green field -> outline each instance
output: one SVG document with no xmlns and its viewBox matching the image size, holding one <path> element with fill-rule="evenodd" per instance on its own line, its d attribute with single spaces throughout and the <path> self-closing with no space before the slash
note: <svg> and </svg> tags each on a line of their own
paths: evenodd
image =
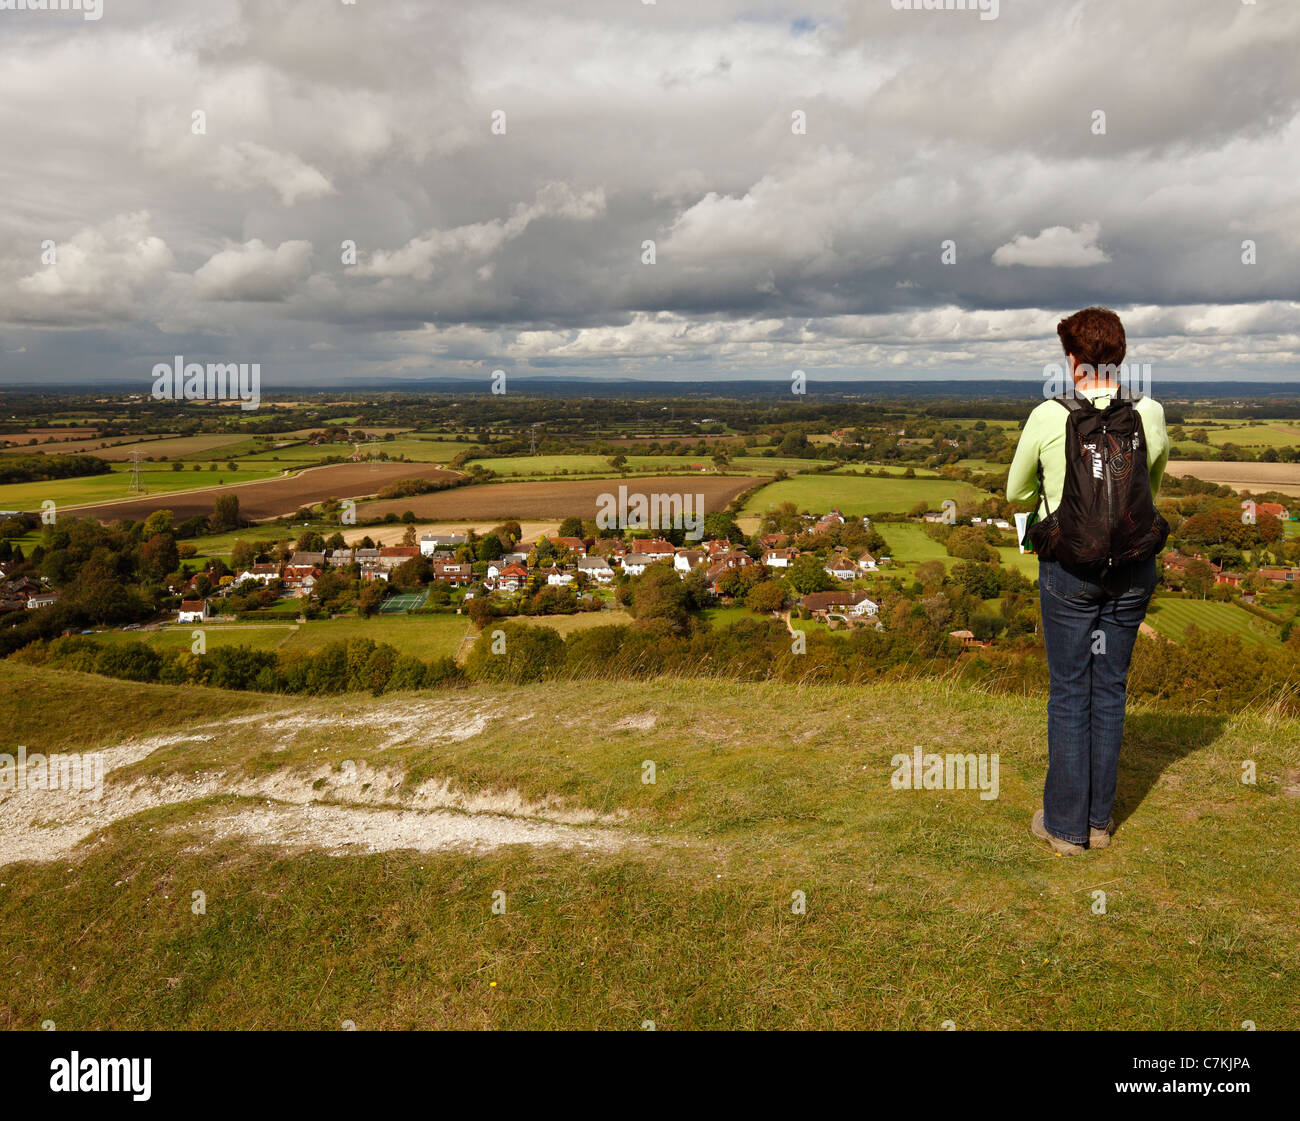
<svg viewBox="0 0 1300 1121">
<path fill-rule="evenodd" d="M 946 498 L 961 503 L 978 501 L 988 495 L 967 484 L 939 479 L 865 478 L 828 474 L 790 478 L 769 484 L 752 496 L 742 512 L 746 514 L 761 514 L 790 501 L 802 512 L 823 513 L 836 506 L 847 518 L 886 512 L 906 512 L 920 502 L 937 509 Z"/>
<path fill-rule="evenodd" d="M 244 646 L 259 650 L 279 649 L 294 632 L 296 625 L 289 623 L 243 623 L 225 624 L 208 621 L 200 624 L 172 624 L 160 630 L 127 632 L 113 631 L 98 633 L 92 636 L 97 642 L 119 644 L 125 642 L 140 641 L 159 651 L 191 648 L 194 642 L 193 631 L 203 630 L 206 649 L 210 650 L 222 647 Z"/>
<path fill-rule="evenodd" d="M 503 477 L 543 477 L 561 475 L 577 475 L 593 477 L 618 477 L 620 472 L 610 466 L 610 456 L 590 454 L 565 454 L 515 457 L 490 457 L 470 461 Z M 657 473 L 688 474 L 697 473 L 700 466 L 707 467 L 707 473 L 715 473 L 711 456 L 628 455 L 627 471 L 639 473 Z M 781 469 L 793 474 L 813 466 L 813 461 L 784 457 L 736 456 L 724 470 L 728 474 L 770 475 Z"/>
<path fill-rule="evenodd" d="M 107 474 L 0 486 L 0 509 L 40 510 L 42 501 L 51 500 L 59 507 L 101 502 L 128 498 L 129 464 L 115 463 L 112 472 Z M 229 483 L 254 481 L 279 475 L 281 469 L 272 465 L 240 466 L 236 472 L 227 471 L 223 463 L 215 473 L 205 468 L 195 472 L 188 465 L 183 471 L 172 471 L 167 465 L 141 464 L 140 480 L 149 496 L 182 492 Z"/>
<path fill-rule="evenodd" d="M 411 654 L 424 660 L 454 656 L 467 632 L 472 628 L 467 617 L 451 614 L 428 615 L 386 615 L 369 618 L 349 617 L 327 620 L 314 620 L 302 625 L 280 648 L 285 653 L 318 650 L 330 642 L 368 637 L 377 643 L 389 643 L 402 653 Z"/>
<path fill-rule="evenodd" d="M 71 800 L 53 823 L 3 822 L 30 859 L 0 856 L 0 938 L 10 950 L 0 994 L 0 1028 L 119 1029 L 423 1029 L 695 1029 L 1091 1029 L 1280 1030 L 1300 1021 L 1300 933 L 1294 920 L 1300 864 L 1287 856 L 1300 816 L 1284 776 L 1300 765 L 1298 722 L 1254 714 L 1198 715 L 1132 707 L 1120 762 L 1114 843 L 1072 859 L 1057 858 L 1028 835 L 1047 765 L 1042 696 L 992 696 L 949 682 L 882 683 L 853 688 L 693 680 L 554 682 L 525 688 L 488 686 L 387 696 L 285 697 L 151 686 L 0 663 L 0 722 L 30 751 L 135 749 L 134 762 L 109 772 L 98 814 Z M 925 750 L 1000 753 L 999 793 L 894 790 L 892 757 Z M 1242 759 L 1257 762 L 1259 783 L 1241 784 Z M 207 911 L 193 913 L 191 891 L 202 888 Z M 343 764 L 372 769 L 357 786 Z M 646 759 L 658 765 L 655 784 L 642 782 Z"/>
<path fill-rule="evenodd" d="M 1162 635 L 1176 641 L 1183 641 L 1189 626 L 1194 625 L 1201 630 L 1237 635 L 1244 641 L 1266 644 L 1278 642 L 1278 628 L 1233 604 L 1160 596 L 1156 596 L 1145 620 Z"/>
</svg>

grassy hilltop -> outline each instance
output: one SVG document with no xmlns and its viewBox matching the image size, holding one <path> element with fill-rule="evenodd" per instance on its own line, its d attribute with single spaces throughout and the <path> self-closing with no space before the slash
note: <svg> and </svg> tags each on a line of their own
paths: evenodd
<svg viewBox="0 0 1300 1121">
<path fill-rule="evenodd" d="M 1130 715 L 1113 848 L 1065 860 L 1027 834 L 1046 765 L 1041 698 L 994 697 L 939 681 L 854 689 L 713 681 L 583 682 L 317 700 L 146 685 L 0 663 L 0 719 L 27 751 L 105 750 L 112 765 L 101 801 L 0 799 L 0 931 L 6 950 L 0 1028 L 222 1028 L 587 1027 L 936 1028 L 1184 1028 L 1295 1027 L 1300 1009 L 1300 867 L 1293 856 L 1300 813 L 1300 724 L 1253 713 L 1224 717 L 1137 710 Z M 1000 797 L 984 802 L 972 791 L 894 791 L 890 756 L 923 750 L 1000 753 Z M 1258 784 L 1241 784 L 1242 760 L 1256 761 Z M 206 913 L 192 913 L 193 892 L 204 892 Z M 642 783 L 645 761 L 656 764 L 656 783 Z M 492 913 L 495 891 L 505 892 L 505 914 Z M 806 896 L 806 914 L 793 913 L 794 892 Z"/>
</svg>

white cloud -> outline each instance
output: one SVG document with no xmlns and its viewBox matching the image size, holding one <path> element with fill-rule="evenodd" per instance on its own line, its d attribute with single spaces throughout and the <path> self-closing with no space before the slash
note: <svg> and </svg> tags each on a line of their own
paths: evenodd
<svg viewBox="0 0 1300 1121">
<path fill-rule="evenodd" d="M 312 244 L 304 240 L 287 241 L 274 248 L 267 246 L 258 238 L 241 245 L 228 247 L 212 256 L 194 275 L 196 293 L 200 299 L 222 301 L 279 301 L 288 298 L 303 280 L 310 276 Z"/>
<path fill-rule="evenodd" d="M 1033 268 L 1085 268 L 1109 262 L 1112 258 L 1096 243 L 1100 233 L 1100 223 L 1084 222 L 1076 231 L 1060 225 L 1048 228 L 1035 237 L 1019 234 L 1012 241 L 994 250 L 992 262 L 999 266 L 1021 266 Z"/>
</svg>

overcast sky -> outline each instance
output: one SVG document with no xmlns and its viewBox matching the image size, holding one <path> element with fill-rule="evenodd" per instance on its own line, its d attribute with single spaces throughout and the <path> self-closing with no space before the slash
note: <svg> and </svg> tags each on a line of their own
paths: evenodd
<svg viewBox="0 0 1300 1121">
<path fill-rule="evenodd" d="M 656 0 L 461 0 L 455 4 L 393 0 L 102 0 L 103 12 L 0 11 L 0 383 L 140 379 L 160 360 L 261 362 L 263 392 L 393 377 L 539 375 L 680 378 L 817 377 L 1039 377 L 1058 356 L 1055 321 L 1081 306 L 1104 302 L 1124 314 L 1133 361 L 1151 363 L 1153 377 L 1295 378 L 1300 342 L 1300 1 L 1284 0 L 1002 0 L 994 19 L 975 11 L 897 11 L 889 0 Z"/>
</svg>

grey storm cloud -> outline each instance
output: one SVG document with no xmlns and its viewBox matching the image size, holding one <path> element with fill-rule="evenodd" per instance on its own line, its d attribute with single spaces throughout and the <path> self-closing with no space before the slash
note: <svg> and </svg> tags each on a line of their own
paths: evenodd
<svg viewBox="0 0 1300 1121">
<path fill-rule="evenodd" d="M 1300 66 L 1300 4 L 1278 0 L 1080 0 L 1042 5 L 1003 0 L 992 20 L 975 11 L 897 10 L 890 0 L 810 0 L 802 5 L 724 0 L 320 4 L 311 0 L 105 0 L 100 20 L 72 12 L 0 10 L 0 139 L 13 157 L 0 165 L 0 381 L 142 377 L 167 355 L 256 354 L 267 384 L 352 383 L 389 376 L 486 375 L 491 369 L 619 376 L 889 376 L 977 374 L 1032 377 L 1053 359 L 1055 318 L 1089 302 L 1121 309 L 1137 356 L 1173 374 L 1247 379 L 1292 375 L 1300 345 Z"/>
</svg>

